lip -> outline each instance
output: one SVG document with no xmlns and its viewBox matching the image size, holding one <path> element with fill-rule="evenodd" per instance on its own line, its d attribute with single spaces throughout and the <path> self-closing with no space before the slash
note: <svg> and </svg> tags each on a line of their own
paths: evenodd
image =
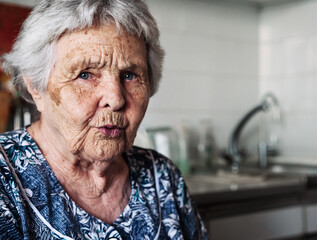
<svg viewBox="0 0 317 240">
<path fill-rule="evenodd" d="M 102 133 L 104 137 L 109 138 L 117 138 L 121 136 L 123 129 L 124 128 L 121 128 L 115 125 L 104 125 L 106 126 L 98 127 L 98 130 Z"/>
</svg>

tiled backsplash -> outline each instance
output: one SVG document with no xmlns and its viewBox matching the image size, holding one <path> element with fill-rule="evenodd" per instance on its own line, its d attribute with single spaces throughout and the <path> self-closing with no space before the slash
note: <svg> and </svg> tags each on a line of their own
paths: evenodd
<svg viewBox="0 0 317 240">
<path fill-rule="evenodd" d="M 270 8 L 266 8 L 260 15 L 259 35 L 260 39 L 260 93 L 270 90 L 275 92 L 278 97 L 283 110 L 283 129 L 281 139 L 282 156 L 296 157 L 306 159 L 314 159 L 317 163 L 317 130 L 316 126 L 317 118 L 317 32 L 316 24 L 317 20 L 317 1 L 311 1 L 301 1 Z"/>
<path fill-rule="evenodd" d="M 269 91 L 277 94 L 282 110 L 282 119 L 280 137 L 280 146 L 281 154 L 284 158 L 317 160 L 317 131 L 315 127 L 317 120 L 317 78 L 317 29 L 314 23 L 317 22 L 317 1 L 300 1 L 266 8 L 259 12 L 252 8 L 221 4 L 213 2 L 193 1 L 162 1 L 148 0 L 149 5 L 158 21 L 162 35 L 162 43 L 167 53 L 164 75 L 160 90 L 157 95 L 153 97 L 145 121 L 145 125 L 153 125 L 176 124 L 182 119 L 188 119 L 196 123 L 202 118 L 211 118 L 214 125 L 214 133 L 218 146 L 222 148 L 226 147 L 230 132 L 241 116 L 259 101 L 264 93 Z M 259 119 L 253 119 L 244 132 L 242 140 L 252 154 L 256 156 L 258 136 L 257 124 Z"/>
<path fill-rule="evenodd" d="M 166 57 L 162 82 L 158 93 L 151 99 L 150 105 L 142 126 L 176 125 L 183 120 L 188 120 L 197 124 L 201 119 L 210 118 L 213 123 L 215 138 L 220 148 L 224 148 L 227 144 L 230 131 L 244 112 L 257 103 L 259 95 L 258 57 L 258 13 L 254 8 L 200 1 L 166 0 L 161 1 L 147 0 L 149 6 L 158 22 L 161 33 L 162 44 L 166 51 Z"/>
</svg>

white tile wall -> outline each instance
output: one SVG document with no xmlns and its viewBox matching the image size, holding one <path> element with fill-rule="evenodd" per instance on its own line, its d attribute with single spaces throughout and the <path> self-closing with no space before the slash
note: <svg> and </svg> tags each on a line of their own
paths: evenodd
<svg viewBox="0 0 317 240">
<path fill-rule="evenodd" d="M 158 22 L 162 35 L 162 43 L 167 53 L 164 75 L 160 91 L 152 100 L 145 122 L 148 125 L 176 124 L 184 118 L 196 122 L 201 118 L 209 117 L 213 120 L 216 140 L 221 147 L 226 146 L 231 129 L 244 112 L 257 103 L 258 99 L 265 93 L 270 91 L 276 94 L 282 107 L 283 121 L 281 126 L 280 141 L 281 152 L 284 157 L 317 159 L 317 146 L 315 124 L 317 112 L 317 79 L 317 27 L 313 24 L 317 19 L 317 2 L 313 0 L 302 1 L 266 8 L 259 13 L 252 9 L 230 5 L 218 4 L 213 2 L 183 1 L 163 1 L 147 0 Z M 246 130 L 242 138 L 254 154 L 257 140 L 257 123 L 254 119 Z"/>
<path fill-rule="evenodd" d="M 316 126 L 317 106 L 317 30 L 316 26 L 317 18 L 317 1 L 311 0 L 306 0 L 264 9 L 260 14 L 259 34 L 260 42 L 260 93 L 270 90 L 276 93 L 279 98 L 283 111 L 283 130 L 281 136 L 281 147 L 283 156 L 292 158 L 298 157 L 299 161 L 306 158 L 311 159 L 317 163 L 317 130 Z"/>
<path fill-rule="evenodd" d="M 152 99 L 146 116 L 143 125 L 147 126 L 168 125 L 176 125 L 184 119 L 198 124 L 201 119 L 210 118 L 214 126 L 214 132 L 217 143 L 222 149 L 226 146 L 230 132 L 237 121 L 249 108 L 257 103 L 259 95 L 258 66 L 258 14 L 256 10 L 251 8 L 205 1 L 167 0 L 160 1 L 152 0 L 147 0 L 150 9 L 157 20 L 161 33 L 162 44 L 166 51 L 166 56 L 164 74 L 159 92 Z"/>
</svg>

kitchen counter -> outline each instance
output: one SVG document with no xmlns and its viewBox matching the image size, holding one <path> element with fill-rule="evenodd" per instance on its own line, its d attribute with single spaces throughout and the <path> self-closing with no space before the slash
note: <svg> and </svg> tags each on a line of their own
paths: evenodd
<svg viewBox="0 0 317 240">
<path fill-rule="evenodd" d="M 212 219 L 238 215 L 278 208 L 297 205 L 303 201 L 305 194 L 307 195 L 307 178 L 302 175 L 269 174 L 265 173 L 247 174 L 236 174 L 224 171 L 217 171 L 219 172 L 207 175 L 198 175 L 190 176 L 185 179 L 192 197 L 205 221 Z"/>
</svg>

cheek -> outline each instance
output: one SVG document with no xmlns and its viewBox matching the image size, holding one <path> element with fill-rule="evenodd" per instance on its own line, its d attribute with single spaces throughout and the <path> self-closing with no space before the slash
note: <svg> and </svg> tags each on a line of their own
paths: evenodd
<svg viewBox="0 0 317 240">
<path fill-rule="evenodd" d="M 59 88 L 53 88 L 52 91 L 49 87 L 48 93 L 49 91 L 50 99 L 56 104 L 57 108 L 61 103 L 61 98 L 60 93 L 61 89 Z"/>
<path fill-rule="evenodd" d="M 93 87 L 88 86 L 84 87 L 79 85 L 69 84 L 70 85 L 66 85 L 62 88 L 62 92 L 61 94 L 63 98 L 64 101 L 62 102 L 67 103 L 69 101 L 73 104 L 79 105 L 84 104 L 91 101 L 87 101 L 89 100 L 87 99 L 92 100 L 90 99 L 94 96 L 93 91 Z"/>
<path fill-rule="evenodd" d="M 126 90 L 128 95 L 132 100 L 135 104 L 141 107 L 143 106 L 146 109 L 149 99 L 150 95 L 149 94 L 149 84 L 144 82 L 145 83 L 141 83 L 137 81 L 132 81 L 134 82 L 127 82 L 125 85 Z"/>
<path fill-rule="evenodd" d="M 138 96 L 133 95 L 131 96 L 130 96 L 128 101 L 127 104 L 128 111 L 127 116 L 129 120 L 130 124 L 132 124 L 134 128 L 137 128 L 142 120 L 146 111 L 148 105 L 149 99 L 147 95 L 136 95 Z"/>
<path fill-rule="evenodd" d="M 126 150 L 128 150 L 132 146 L 137 133 L 138 128 L 143 118 L 147 108 L 148 102 L 148 100 L 144 100 L 143 98 L 142 104 L 140 100 L 137 104 L 134 102 L 135 104 L 129 108 L 127 115 L 128 120 L 129 124 L 129 127 L 126 132 Z"/>
<path fill-rule="evenodd" d="M 95 106 L 94 101 L 93 95 L 91 89 L 85 89 L 79 86 L 74 86 L 69 84 L 64 86 L 61 88 L 53 88 L 50 92 L 50 96 L 51 100 L 55 103 L 56 111 L 58 111 L 63 117 L 72 118 L 73 121 L 79 122 L 86 121 L 89 116 L 94 113 L 95 110 L 93 106 Z"/>
</svg>

